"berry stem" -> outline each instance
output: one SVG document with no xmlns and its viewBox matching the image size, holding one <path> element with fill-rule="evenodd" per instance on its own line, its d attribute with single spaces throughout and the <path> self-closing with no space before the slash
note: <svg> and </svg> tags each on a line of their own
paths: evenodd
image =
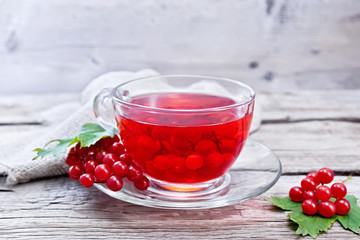
<svg viewBox="0 0 360 240">
<path fill-rule="evenodd" d="M 218 139 L 214 131 L 212 131 L 213 137 L 215 138 L 215 142 L 219 153 L 222 154 L 219 143 Z"/>
<path fill-rule="evenodd" d="M 342 182 L 343 184 L 347 182 L 348 181 L 352 180 L 352 178 L 353 178 L 351 174 L 350 174 L 347 179 L 346 179 Z"/>
</svg>

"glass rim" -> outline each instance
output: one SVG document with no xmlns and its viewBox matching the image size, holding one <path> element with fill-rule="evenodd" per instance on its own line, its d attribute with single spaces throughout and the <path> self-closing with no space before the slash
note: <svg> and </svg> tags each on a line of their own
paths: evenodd
<svg viewBox="0 0 360 240">
<path fill-rule="evenodd" d="M 129 107 L 133 107 L 143 109 L 149 111 L 159 112 L 166 113 L 197 113 L 212 112 L 228 110 L 230 109 L 248 105 L 255 100 L 255 93 L 253 89 L 249 86 L 239 81 L 234 80 L 229 78 L 215 77 L 200 75 L 160 75 L 156 76 L 150 76 L 133 79 L 127 81 L 118 85 L 112 89 L 112 98 L 117 102 Z M 170 109 L 146 106 L 138 104 L 127 102 L 123 100 L 118 95 L 116 90 L 130 83 L 142 80 L 158 78 L 181 78 L 179 77 L 200 78 L 204 78 L 229 82 L 233 83 L 242 87 L 248 90 L 250 97 L 245 99 L 244 101 L 236 102 L 233 104 L 225 105 L 227 106 L 216 107 L 197 109 Z"/>
</svg>

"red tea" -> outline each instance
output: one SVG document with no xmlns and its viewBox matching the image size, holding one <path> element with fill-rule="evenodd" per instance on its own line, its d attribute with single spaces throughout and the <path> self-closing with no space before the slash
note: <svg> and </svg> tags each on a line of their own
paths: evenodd
<svg viewBox="0 0 360 240">
<path fill-rule="evenodd" d="M 120 136 L 123 143 L 128 152 L 148 176 L 159 180 L 176 183 L 198 183 L 214 179 L 223 175 L 230 167 L 239 154 L 248 135 L 252 117 L 253 104 L 243 106 L 229 107 L 237 102 L 228 98 L 203 94 L 159 93 L 138 96 L 132 99 L 131 103 L 143 106 L 160 108 L 156 111 L 140 107 L 133 106 L 129 107 L 123 106 L 117 110 L 117 123 L 120 130 Z M 217 108 L 217 111 L 210 111 L 206 108 Z"/>
</svg>

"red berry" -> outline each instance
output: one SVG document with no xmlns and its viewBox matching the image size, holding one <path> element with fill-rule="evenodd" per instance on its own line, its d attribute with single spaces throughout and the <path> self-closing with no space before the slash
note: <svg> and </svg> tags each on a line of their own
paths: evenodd
<svg viewBox="0 0 360 240">
<path fill-rule="evenodd" d="M 291 200 L 297 202 L 301 202 L 303 200 L 304 192 L 300 187 L 294 186 L 296 187 L 292 187 L 289 192 L 289 196 Z"/>
<path fill-rule="evenodd" d="M 304 191 L 303 200 L 311 199 L 315 201 L 317 204 L 318 200 L 315 195 L 315 192 L 313 191 L 306 191 L 305 193 Z"/>
<path fill-rule="evenodd" d="M 69 153 L 73 154 L 77 154 L 76 149 L 75 147 L 72 147 L 69 152 Z"/>
<path fill-rule="evenodd" d="M 127 177 L 129 180 L 134 182 L 141 178 L 143 176 L 143 172 L 142 171 L 139 167 L 134 165 L 130 165 L 128 168 Z"/>
<path fill-rule="evenodd" d="M 301 181 L 301 186 L 304 191 L 310 191 L 315 190 L 317 186 L 315 182 L 314 183 L 313 179 L 307 177 L 305 178 Z"/>
<path fill-rule="evenodd" d="M 309 215 L 313 215 L 317 213 L 318 209 L 317 201 L 316 203 L 315 201 L 311 199 L 306 199 L 308 200 L 304 200 L 302 204 L 302 209 L 305 214 Z"/>
<path fill-rule="evenodd" d="M 319 199 L 321 201 L 327 201 L 331 198 L 332 194 L 331 189 L 328 187 L 324 185 L 319 186 L 316 190 L 315 193 L 315 194 L 318 200 Z"/>
<path fill-rule="evenodd" d="M 206 157 L 206 165 L 209 167 L 213 168 L 217 168 L 221 165 L 223 164 L 224 159 L 223 155 L 216 151 L 211 153 Z"/>
<path fill-rule="evenodd" d="M 84 166 L 85 172 L 87 173 L 94 174 L 94 171 L 97 165 L 97 162 L 94 160 L 89 160 L 91 161 L 87 161 Z"/>
<path fill-rule="evenodd" d="M 308 173 L 306 177 L 312 179 L 318 187 L 319 183 L 320 185 L 320 183 L 317 177 L 317 172 L 312 172 Z"/>
<path fill-rule="evenodd" d="M 114 154 L 118 156 L 119 156 L 124 153 L 125 153 L 125 151 L 124 147 L 121 143 L 117 142 L 114 142 L 113 144 L 109 146 L 108 151 L 109 152 Z"/>
<path fill-rule="evenodd" d="M 217 146 L 213 141 L 206 139 L 198 142 L 195 147 L 195 151 L 201 154 L 208 154 L 212 152 L 217 151 Z"/>
<path fill-rule="evenodd" d="M 159 155 L 155 157 L 153 161 L 154 161 L 153 165 L 156 169 L 161 170 L 166 170 L 170 168 L 171 168 L 174 163 L 173 158 L 173 156 L 169 155 Z"/>
<path fill-rule="evenodd" d="M 93 148 L 89 148 L 89 151 L 87 152 L 87 156 L 92 158 L 95 159 L 96 155 L 96 153 L 94 149 Z"/>
<path fill-rule="evenodd" d="M 202 167 L 204 163 L 203 157 L 200 154 L 196 153 L 192 153 L 187 157 L 185 161 L 185 165 L 188 169 L 193 170 L 194 170 L 198 169 Z"/>
<path fill-rule="evenodd" d="M 102 150 L 98 152 L 96 156 L 96 160 L 98 163 L 102 163 L 103 159 L 105 156 L 106 154 L 107 156 L 107 152 L 106 152 Z"/>
<path fill-rule="evenodd" d="M 117 191 L 121 190 L 121 189 L 123 186 L 123 182 L 121 178 L 117 176 L 114 175 L 112 176 L 108 179 L 107 178 L 106 184 L 109 189 L 113 191 Z"/>
<path fill-rule="evenodd" d="M 128 171 L 128 165 L 123 161 L 118 161 L 113 164 L 112 169 L 113 174 L 117 176 L 122 177 L 126 176 L 126 175 Z"/>
<path fill-rule="evenodd" d="M 119 158 L 117 157 L 118 156 L 112 153 L 110 153 L 106 155 L 105 156 L 103 159 L 103 164 L 106 164 L 110 166 L 111 168 L 112 166 L 115 162 L 119 161 Z"/>
<path fill-rule="evenodd" d="M 95 143 L 94 147 L 99 151 L 103 149 L 106 149 L 108 146 L 107 140 L 104 138 L 101 139 Z"/>
<path fill-rule="evenodd" d="M 87 148 L 89 147 L 81 147 L 81 143 L 79 141 L 75 147 L 75 151 L 79 156 L 84 157 L 87 153 L 89 149 Z"/>
<path fill-rule="evenodd" d="M 333 197 L 339 199 L 345 197 L 347 193 L 347 189 L 345 185 L 342 183 L 334 183 L 331 187 L 331 189 Z"/>
<path fill-rule="evenodd" d="M 324 217 L 331 217 L 335 215 L 336 211 L 336 207 L 334 203 L 329 201 L 324 201 L 319 204 L 318 208 L 320 215 L 322 215 Z"/>
<path fill-rule="evenodd" d="M 78 157 L 78 155 L 70 152 L 66 158 L 65 161 L 66 164 L 70 166 L 77 165 L 79 165 L 81 161 Z"/>
<path fill-rule="evenodd" d="M 131 156 L 129 154 L 125 153 L 123 154 L 121 154 L 119 158 L 120 161 L 124 161 L 127 165 L 131 165 L 133 164 L 133 160 Z"/>
<path fill-rule="evenodd" d="M 134 182 L 134 186 L 138 189 L 141 190 L 145 190 L 150 186 L 150 182 L 148 178 L 144 176 L 142 176 L 142 177 Z"/>
<path fill-rule="evenodd" d="M 337 199 L 334 204 L 335 204 L 336 208 L 336 213 L 340 215 L 346 215 L 350 210 L 351 206 L 348 200 L 346 199 Z"/>
<path fill-rule="evenodd" d="M 111 168 L 106 164 L 101 164 L 97 166 L 96 167 L 94 172 L 95 176 L 95 177 L 97 181 L 101 182 L 105 181 L 110 178 L 111 174 Z"/>
<path fill-rule="evenodd" d="M 89 188 L 93 186 L 95 180 L 93 175 L 89 173 L 84 173 L 86 174 L 82 174 L 79 179 L 80 183 L 86 188 Z"/>
<path fill-rule="evenodd" d="M 317 172 L 313 172 L 315 171 L 308 173 L 306 177 L 310 177 L 315 178 L 317 177 Z"/>
<path fill-rule="evenodd" d="M 119 142 L 120 140 L 119 136 L 118 136 L 116 133 L 112 139 L 113 142 Z"/>
<path fill-rule="evenodd" d="M 74 165 L 69 168 L 69 177 L 74 180 L 79 180 L 80 176 L 83 174 L 83 170 L 80 165 Z"/>
<path fill-rule="evenodd" d="M 317 179 L 318 179 L 320 183 L 326 184 L 331 182 L 333 180 L 334 176 L 334 174 L 332 170 L 328 168 L 324 168 L 320 169 L 317 173 Z"/>
</svg>

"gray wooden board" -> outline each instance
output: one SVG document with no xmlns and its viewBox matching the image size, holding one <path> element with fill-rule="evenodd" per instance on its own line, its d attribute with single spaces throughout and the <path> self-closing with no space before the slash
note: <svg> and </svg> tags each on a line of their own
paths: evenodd
<svg viewBox="0 0 360 240">
<path fill-rule="evenodd" d="M 360 153 L 360 113 L 360 91 L 356 90 L 343 91 L 288 93 L 258 93 L 258 102 L 262 109 L 263 125 L 251 137 L 272 149 L 283 163 L 283 175 L 277 184 L 267 192 L 251 200 L 228 207 L 205 210 L 164 210 L 137 206 L 114 199 L 93 188 L 89 189 L 82 188 L 78 183 L 64 177 L 42 180 L 15 186 L 8 192 L 9 186 L 0 185 L 0 239 L 97 239 L 101 238 L 140 239 L 245 239 L 249 238 L 260 239 L 299 239 L 294 230 L 296 226 L 288 220 L 286 213 L 277 210 L 265 199 L 274 195 L 282 197 L 286 195 L 290 187 L 298 184 L 305 173 L 326 166 L 335 170 L 339 181 L 344 180 L 351 172 L 355 177 L 347 185 L 350 193 L 359 197 Z M 4 96 L 0 97 L 0 136 L 5 138 L 15 133 L 21 135 L 35 129 L 41 129 L 44 125 L 30 125 L 39 112 L 63 101 L 72 101 L 78 98 L 78 94 L 55 94 L 50 97 L 40 95 Z M 358 235 L 344 230 L 336 223 L 328 234 L 321 234 L 317 239 L 359 239 Z"/>
<path fill-rule="evenodd" d="M 221 208 L 202 210 L 172 210 L 156 209 L 138 206 L 114 199 L 93 188 L 89 189 L 82 188 L 79 183 L 64 177 L 38 181 L 13 187 L 13 192 L 0 192 L 1 200 L 0 213 L 0 237 L 8 239 L 29 239 L 33 238 L 46 239 L 61 239 L 65 238 L 74 239 L 108 239 L 112 238 L 127 239 L 223 239 L 231 238 L 236 239 L 298 239 L 294 231 L 297 226 L 289 221 L 286 213 L 278 210 L 265 199 L 275 195 L 281 197 L 286 195 L 290 187 L 298 185 L 302 176 L 282 176 L 277 184 L 269 191 L 251 200 L 231 206 Z M 317 239 L 359 239 L 358 235 L 343 230 L 341 226 L 336 223 L 327 234 L 321 234 Z M 360 192 L 359 177 L 354 177 L 352 181 L 347 183 L 349 194 L 356 194 Z M 343 180 L 347 177 L 338 177 L 338 182 Z M 308 237 L 304 239 L 312 239 Z"/>
</svg>

